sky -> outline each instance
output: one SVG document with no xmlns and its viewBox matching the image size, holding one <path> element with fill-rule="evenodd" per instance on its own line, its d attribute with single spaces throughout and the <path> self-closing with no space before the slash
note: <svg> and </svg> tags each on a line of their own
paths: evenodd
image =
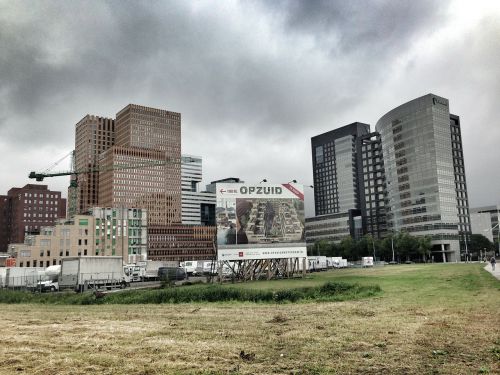
<svg viewBox="0 0 500 375">
<path fill-rule="evenodd" d="M 307 186 L 312 185 L 311 137 L 357 121 L 373 125 L 388 111 L 412 99 L 431 93 L 450 99 L 450 112 L 460 115 L 470 207 L 500 204 L 500 28 L 500 1 L 355 1 L 314 0 L 268 1 L 0 1 L 0 194 L 34 181 L 27 178 L 30 171 L 44 171 L 73 150 L 75 124 L 87 114 L 112 117 L 130 102 L 182 113 L 182 153 L 203 157 L 204 183 L 227 177 L 238 177 L 249 183 L 257 183 L 264 179 L 278 183 L 295 180 Z M 50 189 L 66 192 L 69 181 L 65 176 L 44 180 Z M 306 214 L 313 215 L 312 189 L 306 187 Z M 70 169 L 67 157 L 51 170 L 57 171 Z"/>
</svg>

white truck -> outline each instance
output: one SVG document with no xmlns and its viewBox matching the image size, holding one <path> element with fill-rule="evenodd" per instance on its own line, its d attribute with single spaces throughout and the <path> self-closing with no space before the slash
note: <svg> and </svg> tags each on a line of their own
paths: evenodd
<svg viewBox="0 0 500 375">
<path fill-rule="evenodd" d="M 145 268 L 135 264 L 128 264 L 123 266 L 124 274 L 130 278 L 130 282 L 135 282 L 142 281 L 144 277 L 145 273 Z"/>
<path fill-rule="evenodd" d="M 203 261 L 185 261 L 181 263 L 181 267 L 183 267 L 185 271 L 188 276 L 199 276 L 203 274 Z"/>
<path fill-rule="evenodd" d="M 75 257 L 63 258 L 61 266 L 61 273 L 59 277 L 59 289 L 70 288 L 80 292 L 91 290 L 119 288 L 123 288 L 130 284 L 130 278 L 124 274 L 123 263 L 122 257 L 118 256 L 86 256 L 82 257 Z"/>
<path fill-rule="evenodd" d="M 46 292 L 48 291 L 52 292 L 59 291 L 59 285 L 58 281 L 61 270 L 61 265 L 54 265 L 47 267 L 44 271 L 45 280 L 39 281 L 35 290 L 41 292 Z"/>
<path fill-rule="evenodd" d="M 373 262 L 373 257 L 362 257 L 362 267 L 373 267 L 374 263 Z"/>
<path fill-rule="evenodd" d="M 217 275 L 218 270 L 216 269 L 218 268 L 217 263 L 216 261 L 203 261 L 203 274 L 206 275 Z"/>
<path fill-rule="evenodd" d="M 326 256 L 311 256 L 309 257 L 308 258 L 308 268 L 310 272 L 313 272 L 322 271 L 327 269 L 327 260 Z"/>
<path fill-rule="evenodd" d="M 6 267 L 4 286 L 8 288 L 21 289 L 27 288 L 30 289 L 35 289 L 38 282 L 42 280 L 46 280 L 44 273 L 44 268 L 36 267 Z"/>
<path fill-rule="evenodd" d="M 342 257 L 333 257 L 332 260 L 333 260 L 333 264 L 334 268 L 346 268 L 347 266 L 347 259 L 343 259 Z"/>
</svg>

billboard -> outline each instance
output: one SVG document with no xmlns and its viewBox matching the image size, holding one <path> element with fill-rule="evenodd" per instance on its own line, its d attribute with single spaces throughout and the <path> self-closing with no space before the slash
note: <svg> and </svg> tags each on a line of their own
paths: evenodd
<svg viewBox="0 0 500 375">
<path fill-rule="evenodd" d="M 262 259 L 271 258 L 270 250 L 265 251 L 262 249 L 269 249 L 284 248 L 283 251 L 274 251 L 275 258 L 295 257 L 286 255 L 296 254 L 297 246 L 305 246 L 304 228 L 305 219 L 303 186 L 296 184 L 267 184 L 251 185 L 242 183 L 216 184 L 217 205 L 216 203 L 217 241 L 220 255 L 232 253 L 240 259 L 243 252 L 243 259 Z M 287 247 L 292 251 L 286 252 Z"/>
</svg>

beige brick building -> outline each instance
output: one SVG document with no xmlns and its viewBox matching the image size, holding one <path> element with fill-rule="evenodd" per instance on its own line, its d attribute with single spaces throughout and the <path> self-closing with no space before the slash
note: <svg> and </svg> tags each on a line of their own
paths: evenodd
<svg viewBox="0 0 500 375">
<path fill-rule="evenodd" d="M 90 215 L 75 215 L 72 219 L 59 221 L 55 226 L 42 228 L 40 235 L 28 236 L 22 244 L 9 244 L 8 253 L 16 257 L 16 264 L 20 267 L 46 267 L 53 265 L 61 264 L 61 259 L 65 257 L 86 256 L 107 256 L 111 255 L 122 256 L 124 263 L 134 263 L 138 261 L 146 260 L 147 252 L 147 211 L 139 209 L 92 208 Z"/>
</svg>

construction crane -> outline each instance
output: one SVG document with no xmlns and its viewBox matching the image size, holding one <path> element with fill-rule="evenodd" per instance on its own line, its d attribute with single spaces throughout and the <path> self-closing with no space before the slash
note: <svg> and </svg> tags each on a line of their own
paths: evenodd
<svg viewBox="0 0 500 375">
<path fill-rule="evenodd" d="M 71 216 L 76 213 L 78 178 L 79 175 L 115 170 L 138 169 L 151 167 L 162 166 L 169 164 L 181 164 L 181 160 L 173 158 L 167 158 L 166 160 L 149 162 L 130 165 L 121 165 L 117 164 L 109 166 L 95 167 L 87 168 L 89 169 L 76 170 L 75 163 L 75 151 L 73 150 L 55 163 L 43 172 L 39 172 L 31 171 L 28 177 L 40 182 L 49 177 L 67 176 L 71 176 L 70 185 L 68 191 L 68 214 Z M 72 159 L 71 164 L 71 169 L 67 171 L 51 172 L 49 171 L 70 155 Z M 194 162 L 197 160 L 190 158 L 186 158 L 185 162 Z"/>
</svg>

